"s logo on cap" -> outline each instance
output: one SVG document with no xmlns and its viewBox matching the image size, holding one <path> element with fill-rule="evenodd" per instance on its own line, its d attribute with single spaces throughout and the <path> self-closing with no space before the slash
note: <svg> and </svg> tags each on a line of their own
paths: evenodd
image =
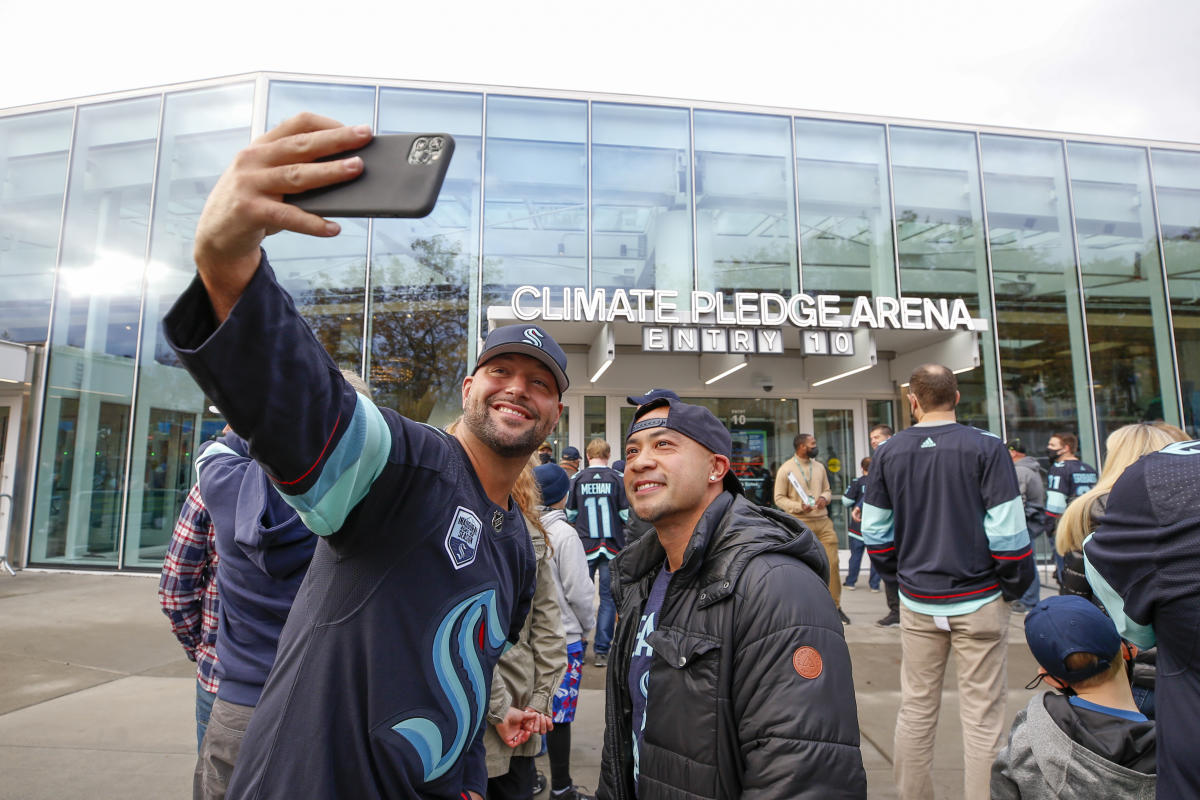
<svg viewBox="0 0 1200 800">
<path fill-rule="evenodd" d="M 531 328 L 524 329 L 524 340 L 535 347 L 542 348 L 542 341 L 543 333 L 536 328 Z"/>
</svg>

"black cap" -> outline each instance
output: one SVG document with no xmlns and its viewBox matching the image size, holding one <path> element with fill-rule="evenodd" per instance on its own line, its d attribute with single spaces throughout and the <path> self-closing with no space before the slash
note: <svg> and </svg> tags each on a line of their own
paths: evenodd
<svg viewBox="0 0 1200 800">
<path fill-rule="evenodd" d="M 567 390 L 569 383 L 566 373 L 567 361 L 565 353 L 555 340 L 541 328 L 535 325 L 526 324 L 500 327 L 489 333 L 472 370 L 472 375 L 485 362 L 497 356 L 505 354 L 520 354 L 536 359 L 545 365 L 555 377 L 560 395 Z"/>
<path fill-rule="evenodd" d="M 635 406 L 641 406 L 649 403 L 655 400 L 664 398 L 677 400 L 681 399 L 674 391 L 666 389 L 656 388 L 648 391 L 645 395 L 637 396 L 638 395 L 627 396 L 628 403 Z"/>
<path fill-rule="evenodd" d="M 697 442 L 710 451 L 732 461 L 732 438 L 727 428 L 705 407 L 684 403 L 670 390 L 653 390 L 666 393 L 638 407 L 627 433 L 626 440 L 635 432 L 656 427 L 664 427 L 678 432 Z M 734 493 L 742 493 L 743 489 L 731 466 L 724 477 L 724 488 Z M 665 406 L 669 408 L 667 417 L 648 419 L 641 419 L 648 411 Z"/>
<path fill-rule="evenodd" d="M 1007 448 L 1012 451 L 1023 453 L 1025 452 L 1020 438 L 1012 438 L 1006 442 Z"/>
</svg>

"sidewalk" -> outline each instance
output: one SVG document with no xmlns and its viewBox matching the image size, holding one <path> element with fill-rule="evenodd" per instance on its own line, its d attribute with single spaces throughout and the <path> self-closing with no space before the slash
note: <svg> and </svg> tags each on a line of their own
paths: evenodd
<svg viewBox="0 0 1200 800">
<path fill-rule="evenodd" d="M 13 577 L 0 574 L 0 800 L 58 800 L 75 797 L 162 800 L 188 797 L 195 758 L 194 665 L 185 659 L 157 605 L 157 577 L 25 572 Z M 864 756 L 871 800 L 895 797 L 891 773 L 892 738 L 899 695 L 899 631 L 873 625 L 886 612 L 883 594 L 868 592 L 864 577 L 856 591 L 843 593 L 843 607 L 854 623 L 845 629 L 853 660 Z M 573 738 L 574 780 L 588 789 L 596 788 L 603 723 L 603 670 L 587 666 Z M 954 678 L 948 675 L 934 763 L 939 798 L 961 796 L 961 743 Z M 1014 615 L 1010 637 L 1008 719 L 1026 704 L 1029 694 L 1023 687 L 1037 667 L 1025 646 L 1019 615 Z"/>
</svg>

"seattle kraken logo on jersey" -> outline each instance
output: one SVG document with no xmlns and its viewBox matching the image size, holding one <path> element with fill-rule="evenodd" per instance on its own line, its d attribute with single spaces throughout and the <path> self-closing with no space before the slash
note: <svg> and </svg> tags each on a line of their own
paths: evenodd
<svg viewBox="0 0 1200 800">
<path fill-rule="evenodd" d="M 456 570 L 471 565 L 475 560 L 482 528 L 482 524 L 474 512 L 466 508 L 459 506 L 446 535 L 445 547 Z"/>
<path fill-rule="evenodd" d="M 453 715 L 455 727 L 453 740 L 445 747 L 441 730 L 436 722 L 426 717 L 411 717 L 393 725 L 392 729 L 411 744 L 421 760 L 425 782 L 432 781 L 442 776 L 458 761 L 468 744 L 475 739 L 488 700 L 487 679 L 480 657 L 485 648 L 498 649 L 506 638 L 498 616 L 495 589 L 488 589 L 459 602 L 444 618 L 438 628 L 434 640 L 432 664 L 445 699 L 443 707 L 448 706 Z M 467 682 L 465 686 L 458 665 L 466 675 Z"/>
<path fill-rule="evenodd" d="M 544 335 L 542 331 L 536 328 L 531 327 L 523 330 L 524 339 L 527 343 L 539 348 L 542 348 L 542 339 Z"/>
</svg>

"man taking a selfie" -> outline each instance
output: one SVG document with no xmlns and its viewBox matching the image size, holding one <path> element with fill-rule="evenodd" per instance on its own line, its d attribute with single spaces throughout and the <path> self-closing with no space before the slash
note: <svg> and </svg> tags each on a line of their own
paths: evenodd
<svg viewBox="0 0 1200 800">
<path fill-rule="evenodd" d="M 313 160 L 360 147 L 372 138 L 369 130 L 303 114 L 272 129 L 241 152 L 214 187 L 197 226 L 194 252 L 198 275 L 165 318 L 165 332 L 184 365 L 216 403 L 280 492 L 321 539 L 281 637 L 275 665 L 250 722 L 227 795 L 236 798 L 482 798 L 487 788 L 482 732 L 491 676 L 501 651 L 520 631 L 533 590 L 536 569 L 530 539 L 510 491 L 529 457 L 557 423 L 568 383 L 563 349 L 537 325 L 512 326 L 491 332 L 462 388 L 463 421 L 452 435 L 378 407 L 350 387 L 280 286 L 260 246 L 265 236 L 284 229 L 324 237 L 337 235 L 339 226 L 284 202 L 283 195 L 350 180 L 363 170 L 358 156 L 317 163 Z"/>
</svg>

